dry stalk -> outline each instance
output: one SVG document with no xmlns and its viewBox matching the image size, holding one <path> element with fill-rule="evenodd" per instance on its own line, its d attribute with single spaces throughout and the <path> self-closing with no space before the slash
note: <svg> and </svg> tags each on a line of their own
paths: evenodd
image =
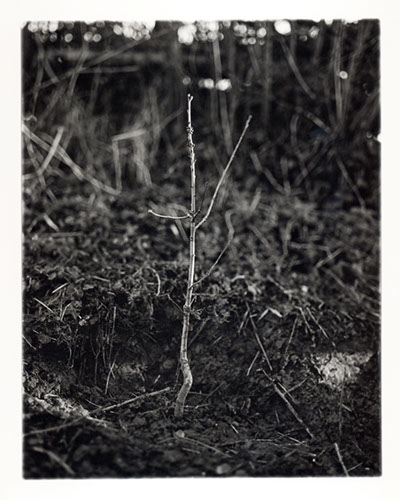
<svg viewBox="0 0 400 500">
<path fill-rule="evenodd" d="M 162 215 L 150 210 L 148 212 L 157 217 L 179 221 L 183 219 L 189 219 L 190 236 L 189 237 L 189 262 L 187 286 L 186 290 L 185 301 L 183 308 L 183 322 L 181 338 L 180 355 L 180 366 L 183 377 L 183 383 L 178 394 L 175 406 L 175 417 L 179 418 L 183 416 L 186 398 L 192 386 L 193 380 L 187 353 L 188 341 L 188 337 L 193 299 L 193 292 L 194 286 L 210 275 L 216 266 L 229 245 L 233 236 L 231 230 L 229 240 L 227 244 L 216 261 L 205 275 L 196 282 L 194 279 L 195 273 L 196 251 L 196 235 L 197 231 L 206 221 L 210 215 L 219 191 L 233 160 L 246 132 L 252 116 L 248 117 L 245 126 L 228 162 L 221 175 L 216 187 L 205 215 L 197 224 L 196 218 L 200 211 L 196 209 L 196 167 L 195 146 L 193 140 L 193 134 L 194 130 L 192 126 L 191 111 L 191 103 L 194 97 L 188 94 L 187 99 L 187 117 L 188 121 L 187 132 L 187 139 L 190 162 L 191 179 L 190 184 L 191 197 L 190 210 L 183 216 Z"/>
</svg>

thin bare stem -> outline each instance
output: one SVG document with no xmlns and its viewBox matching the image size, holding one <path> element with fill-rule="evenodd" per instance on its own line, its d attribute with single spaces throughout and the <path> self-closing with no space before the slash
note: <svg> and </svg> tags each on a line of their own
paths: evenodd
<svg viewBox="0 0 400 500">
<path fill-rule="evenodd" d="M 267 363 L 270 370 L 271 371 L 272 371 L 272 367 L 265 349 L 263 344 L 256 330 L 256 328 L 254 324 L 254 322 L 251 317 L 251 314 L 249 314 L 250 320 L 252 324 L 253 328 L 253 331 L 256 338 L 258 344 Z"/>
<path fill-rule="evenodd" d="M 192 286 L 195 286 L 202 282 L 205 279 L 210 276 L 218 264 L 224 254 L 230 245 L 233 239 L 232 235 L 228 240 L 225 246 L 220 253 L 217 258 L 209 269 L 201 278 L 194 282 Z"/>
<path fill-rule="evenodd" d="M 200 222 L 196 224 L 196 230 L 200 227 L 206 222 L 209 217 L 213 207 L 218 194 L 220 188 L 224 180 L 233 160 L 240 145 L 249 126 L 252 116 L 250 115 L 247 120 L 240 137 L 225 168 L 222 173 L 213 195 L 207 211 L 205 215 Z"/>
<path fill-rule="evenodd" d="M 188 94 L 187 99 L 187 105 L 188 125 L 187 129 L 188 143 L 188 148 L 190 160 L 191 182 L 190 181 L 191 191 L 190 224 L 189 253 L 189 261 L 188 278 L 185 303 L 183 307 L 183 323 L 181 339 L 180 356 L 180 364 L 183 377 L 183 383 L 177 397 L 174 416 L 179 418 L 183 416 L 184 407 L 187 396 L 193 383 L 193 379 L 187 354 L 187 349 L 191 310 L 195 269 L 196 245 L 196 226 L 195 222 L 196 206 L 196 171 L 195 166 L 196 162 L 193 138 L 193 129 L 191 119 L 191 103 L 194 97 Z"/>
<path fill-rule="evenodd" d="M 335 450 L 344 473 L 347 477 L 349 477 L 349 473 L 344 463 L 339 447 L 337 443 L 335 442 L 334 444 Z"/>
<path fill-rule="evenodd" d="M 189 214 L 182 216 L 175 216 L 165 215 L 159 214 L 150 209 L 147 212 L 157 217 L 166 219 L 179 220 L 190 218 L 190 214 Z"/>
<path fill-rule="evenodd" d="M 272 384 L 275 391 L 278 395 L 285 403 L 287 406 L 289 410 L 296 419 L 304 428 L 309 436 L 310 436 L 313 440 L 314 436 L 292 405 L 288 400 L 285 395 L 279 388 L 274 380 L 266 373 L 264 369 L 261 369 L 261 370 L 267 378 Z"/>
</svg>

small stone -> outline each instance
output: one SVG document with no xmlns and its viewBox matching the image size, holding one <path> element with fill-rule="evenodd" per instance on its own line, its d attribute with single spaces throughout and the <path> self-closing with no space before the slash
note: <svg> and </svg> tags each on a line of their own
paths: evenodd
<svg viewBox="0 0 400 500">
<path fill-rule="evenodd" d="M 225 464 L 218 465 L 216 468 L 216 473 L 219 475 L 229 474 L 231 472 L 231 468 L 229 464 L 223 463 Z"/>
</svg>

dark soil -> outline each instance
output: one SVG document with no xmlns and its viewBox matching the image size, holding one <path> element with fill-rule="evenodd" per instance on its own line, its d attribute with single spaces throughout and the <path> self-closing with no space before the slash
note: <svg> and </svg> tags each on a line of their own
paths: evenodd
<svg viewBox="0 0 400 500">
<path fill-rule="evenodd" d="M 56 199 L 25 197 L 24 310 L 24 477 L 29 478 L 68 478 L 196 476 L 317 476 L 373 476 L 381 474 L 380 443 L 380 336 L 378 215 L 370 209 L 321 207 L 292 196 L 276 196 L 263 190 L 244 195 L 234 185 L 225 207 L 219 207 L 199 234 L 198 277 L 208 270 L 225 244 L 227 235 L 224 213 L 230 208 L 236 236 L 214 272 L 197 287 L 188 349 L 194 380 L 183 419 L 175 420 L 172 409 L 180 382 L 178 362 L 183 300 L 186 284 L 188 249 L 181 228 L 171 221 L 153 218 L 147 211 L 156 204 L 160 212 L 181 195 L 173 185 L 114 195 L 93 194 L 87 187 L 52 190 Z M 355 374 L 336 385 L 329 384 L 318 362 L 319 356 L 352 355 L 370 352 Z M 111 409 L 101 409 L 139 396 L 130 404 Z"/>
</svg>

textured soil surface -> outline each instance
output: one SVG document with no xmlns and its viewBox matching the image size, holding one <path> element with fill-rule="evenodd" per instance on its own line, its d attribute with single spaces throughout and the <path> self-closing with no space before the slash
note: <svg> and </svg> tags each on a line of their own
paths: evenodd
<svg viewBox="0 0 400 500">
<path fill-rule="evenodd" d="M 379 215 L 371 210 L 310 203 L 290 195 L 275 196 L 260 189 L 245 195 L 234 189 L 199 232 L 197 276 L 201 277 L 210 267 L 226 243 L 229 223 L 235 228 L 235 237 L 212 274 L 197 286 L 188 349 L 194 380 L 183 419 L 174 419 L 173 404 L 181 382 L 178 359 L 188 259 L 187 239 L 184 224 L 155 218 L 148 213 L 149 207 L 162 213 L 178 195 L 175 186 L 165 184 L 161 193 L 155 187 L 116 196 L 81 190 L 53 190 L 54 198 L 31 198 L 26 194 L 24 224 L 24 477 L 29 478 L 68 478 L 198 476 L 374 476 L 380 474 L 380 370 Z"/>
</svg>

